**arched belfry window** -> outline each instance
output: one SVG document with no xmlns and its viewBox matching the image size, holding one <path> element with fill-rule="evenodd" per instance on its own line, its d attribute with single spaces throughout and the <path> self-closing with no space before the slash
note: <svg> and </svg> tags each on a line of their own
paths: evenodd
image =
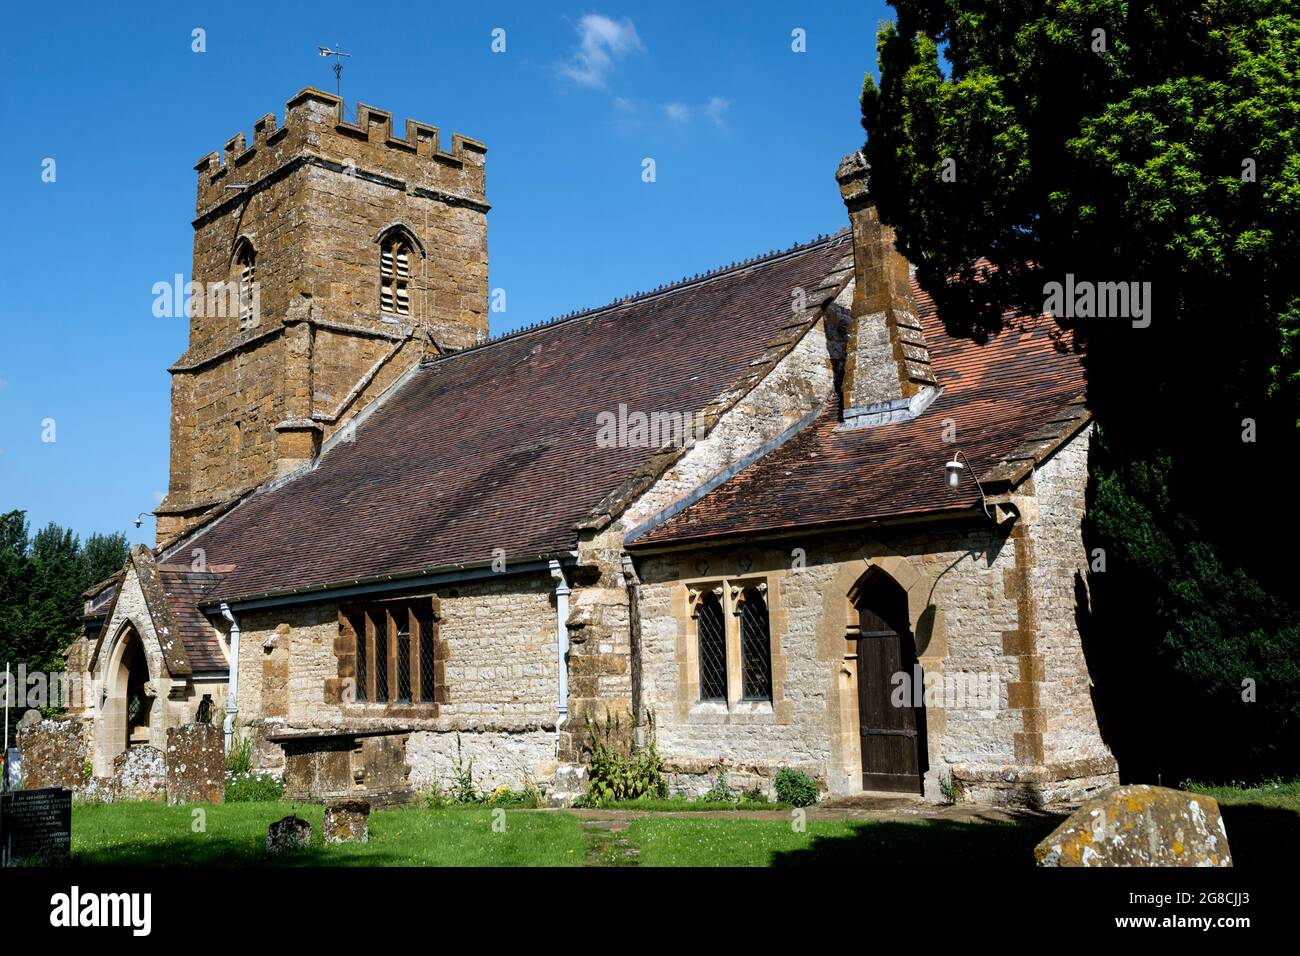
<svg viewBox="0 0 1300 956">
<path fill-rule="evenodd" d="M 711 590 L 701 598 L 696 614 L 699 666 L 700 699 L 706 701 L 727 701 L 727 658 L 725 617 L 720 596 Z"/>
<path fill-rule="evenodd" d="M 242 331 L 255 325 L 257 320 L 256 309 L 257 300 L 256 291 L 256 253 L 252 243 L 245 238 L 241 238 L 235 248 L 232 271 L 238 286 L 238 299 L 240 326 Z"/>
<path fill-rule="evenodd" d="M 410 315 L 410 299 L 409 284 L 412 272 L 413 249 L 409 239 L 399 231 L 387 234 L 381 241 L 380 260 L 380 308 L 383 313 L 397 315 Z"/>
<path fill-rule="evenodd" d="M 743 699 L 754 701 L 772 699 L 771 646 L 768 607 L 762 588 L 750 587 L 743 592 L 743 601 L 740 608 L 740 638 L 742 689 Z"/>
</svg>

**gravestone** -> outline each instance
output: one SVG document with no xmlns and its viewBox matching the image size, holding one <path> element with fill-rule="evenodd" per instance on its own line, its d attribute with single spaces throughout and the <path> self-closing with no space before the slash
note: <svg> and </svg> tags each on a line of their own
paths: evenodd
<svg viewBox="0 0 1300 956">
<path fill-rule="evenodd" d="M 222 729 L 206 724 L 194 723 L 168 729 L 165 765 L 167 799 L 169 804 L 186 803 L 223 803 L 225 786 L 225 761 L 224 738 Z"/>
<path fill-rule="evenodd" d="M 1034 848 L 1035 858 L 1039 866 L 1070 867 L 1233 866 L 1226 833 L 1216 800 L 1208 796 L 1142 784 L 1112 788 L 1086 802 Z"/>
<path fill-rule="evenodd" d="M 81 721 L 76 719 L 46 720 L 36 710 L 28 710 L 17 728 L 16 742 L 24 757 L 24 786 L 30 790 L 57 787 L 77 790 L 85 783 L 87 754 L 84 728 Z"/>
<path fill-rule="evenodd" d="M 349 842 L 368 842 L 368 820 L 370 812 L 370 804 L 362 800 L 350 800 L 328 804 L 324 812 L 323 833 L 325 842 L 333 844 Z"/>
<path fill-rule="evenodd" d="M 275 854 L 303 850 L 309 846 L 311 837 L 311 827 L 309 822 L 291 814 L 270 824 L 266 841 L 267 852 Z"/>
<path fill-rule="evenodd" d="M 165 800 L 167 779 L 164 754 L 152 746 L 143 745 L 131 747 L 114 757 L 112 788 L 113 800 Z"/>
<path fill-rule="evenodd" d="M 0 864 L 11 866 L 21 861 L 32 860 L 47 863 L 66 862 L 70 854 L 71 840 L 71 791 L 63 788 L 44 788 L 36 790 L 22 790 L 0 795 Z"/>
</svg>

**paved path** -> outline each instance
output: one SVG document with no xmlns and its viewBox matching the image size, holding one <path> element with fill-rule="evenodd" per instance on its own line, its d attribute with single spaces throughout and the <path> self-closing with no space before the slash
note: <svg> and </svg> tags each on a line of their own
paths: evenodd
<svg viewBox="0 0 1300 956">
<path fill-rule="evenodd" d="M 807 809 L 807 819 L 825 821 L 930 819 L 966 823 L 1064 819 L 1071 808 L 1055 808 L 1050 811 L 1016 807 L 1001 807 L 972 804 L 939 805 L 908 796 L 865 794 L 824 801 Z M 564 812 L 576 815 L 586 825 L 600 823 L 621 833 L 630 820 L 647 817 L 687 817 L 758 820 L 788 820 L 792 811 L 788 809 L 680 810 L 590 809 L 544 808 L 533 812 Z"/>
</svg>

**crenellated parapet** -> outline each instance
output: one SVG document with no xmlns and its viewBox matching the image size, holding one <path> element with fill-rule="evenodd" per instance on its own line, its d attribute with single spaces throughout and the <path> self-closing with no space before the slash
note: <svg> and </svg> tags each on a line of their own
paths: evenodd
<svg viewBox="0 0 1300 956">
<path fill-rule="evenodd" d="M 305 88 L 287 102 L 284 125 L 278 127 L 276 116 L 269 112 L 254 123 L 251 145 L 242 130 L 229 139 L 220 152 L 214 151 L 201 158 L 195 166 L 198 175 L 196 213 L 201 217 L 220 208 L 242 190 L 264 188 L 267 180 L 310 162 L 344 174 L 430 194 L 485 207 L 484 169 L 486 145 L 457 133 L 451 135 L 450 151 L 442 149 L 440 128 L 407 119 L 403 137 L 394 136 L 392 113 L 359 103 L 352 122 L 346 121 L 341 98 L 314 88 Z"/>
</svg>

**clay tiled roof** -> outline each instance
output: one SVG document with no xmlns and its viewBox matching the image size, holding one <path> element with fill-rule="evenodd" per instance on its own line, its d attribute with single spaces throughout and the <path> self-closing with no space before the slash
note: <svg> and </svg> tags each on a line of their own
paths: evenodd
<svg viewBox="0 0 1300 956">
<path fill-rule="evenodd" d="M 736 534 L 759 534 L 979 508 L 980 495 L 968 477 L 956 491 L 944 482 L 944 463 L 960 448 L 989 491 L 1022 477 L 1034 462 L 1083 425 L 1087 417 L 1079 400 L 1086 386 L 1078 357 L 1058 351 L 1050 337 L 1056 323 L 1044 315 L 1021 331 L 1007 330 L 984 346 L 947 336 L 928 297 L 913 284 L 933 366 L 944 392 L 923 414 L 909 421 L 858 429 L 841 428 L 837 408 L 827 408 L 815 424 L 667 521 L 640 534 L 628 547 L 677 544 Z M 956 445 L 941 441 L 946 418 L 955 423 Z"/>
<path fill-rule="evenodd" d="M 219 579 L 217 575 L 210 572 L 198 572 L 185 568 L 163 565 L 158 568 L 163 585 L 166 600 L 192 669 L 197 672 L 220 671 L 227 669 L 227 661 L 219 643 L 221 637 L 199 608 Z"/>
<path fill-rule="evenodd" d="M 180 546 L 179 555 L 203 547 L 210 567 L 231 566 L 207 598 L 227 600 L 332 586 L 383 576 L 399 577 L 464 564 L 488 564 L 499 547 L 514 564 L 574 548 L 577 528 L 658 458 L 653 448 L 597 447 L 598 414 L 616 412 L 620 403 L 645 412 L 700 413 L 741 392 L 789 348 L 815 318 L 791 315 L 792 291 L 802 287 L 812 307 L 834 295 L 851 265 L 850 238 L 842 234 L 453 354 L 420 367 L 357 426 L 355 440 L 334 442 L 310 471 L 256 492 Z"/>
</svg>

